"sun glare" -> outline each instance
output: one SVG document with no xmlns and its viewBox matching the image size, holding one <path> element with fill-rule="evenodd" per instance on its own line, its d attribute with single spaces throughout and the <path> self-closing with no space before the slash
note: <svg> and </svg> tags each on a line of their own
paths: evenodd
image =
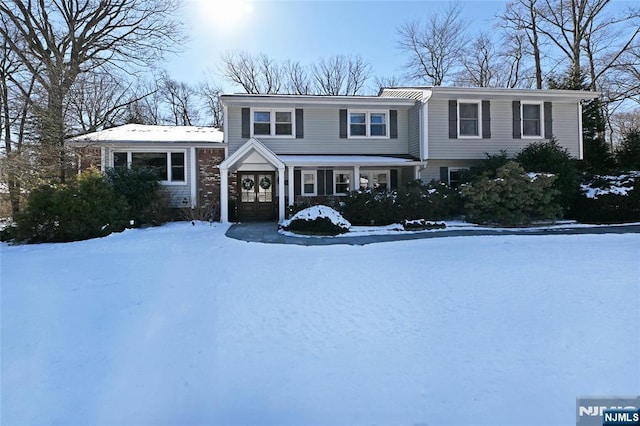
<svg viewBox="0 0 640 426">
<path fill-rule="evenodd" d="M 218 26 L 230 27 L 240 25 L 253 11 L 253 6 L 249 1 L 241 0 L 199 0 L 200 6 L 200 10 L 203 14 L 202 18 L 206 19 L 210 22 Z"/>
</svg>

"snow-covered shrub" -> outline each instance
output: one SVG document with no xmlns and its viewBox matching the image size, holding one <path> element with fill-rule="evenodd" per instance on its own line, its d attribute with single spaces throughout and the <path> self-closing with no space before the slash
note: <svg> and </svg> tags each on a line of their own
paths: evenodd
<svg viewBox="0 0 640 426">
<path fill-rule="evenodd" d="M 123 230 L 127 223 L 128 204 L 123 196 L 115 192 L 108 182 L 98 170 L 90 169 L 79 176 L 76 183 L 70 185 L 50 186 L 43 186 L 32 191 L 27 201 L 26 209 L 17 217 L 16 240 L 36 243 L 41 242 L 63 242 L 80 240 L 103 236 Z"/>
<path fill-rule="evenodd" d="M 575 218 L 581 222 L 588 223 L 620 223 L 640 221 L 640 189 L 637 184 L 640 179 L 640 172 L 629 172 L 618 176 L 596 176 L 581 185 L 582 195 L 578 198 L 574 211 Z"/>
<path fill-rule="evenodd" d="M 554 200 L 558 190 L 552 189 L 555 179 L 553 175 L 538 174 L 528 175 L 517 162 L 511 161 L 496 171 L 496 178 L 484 177 L 462 188 L 462 194 L 465 201 L 465 213 L 467 221 L 483 224 L 496 224 L 510 226 L 523 225 L 542 220 L 556 220 L 560 215 L 560 205 Z"/>
<path fill-rule="evenodd" d="M 416 220 L 405 220 L 402 224 L 404 229 L 408 231 L 428 230 L 435 229 L 442 229 L 446 228 L 446 224 L 441 222 L 430 222 L 423 219 L 418 219 Z"/>
<path fill-rule="evenodd" d="M 342 214 L 352 223 L 358 225 L 386 225 L 396 223 L 401 223 L 406 220 L 422 219 L 427 220 L 441 220 L 460 215 L 462 207 L 462 202 L 458 191 L 440 182 L 432 182 L 426 185 L 419 181 L 415 181 L 395 190 L 385 191 L 372 190 L 353 192 L 344 200 L 344 204 L 341 208 Z"/>
<path fill-rule="evenodd" d="M 322 235 L 336 235 L 348 232 L 351 224 L 345 219 L 335 210 L 327 206 L 319 205 L 315 205 L 302 210 L 295 214 L 292 218 L 285 221 L 281 224 L 282 229 L 300 233 Z"/>
</svg>

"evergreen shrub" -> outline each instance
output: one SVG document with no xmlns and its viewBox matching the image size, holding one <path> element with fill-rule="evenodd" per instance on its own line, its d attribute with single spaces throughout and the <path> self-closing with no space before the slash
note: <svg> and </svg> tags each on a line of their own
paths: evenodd
<svg viewBox="0 0 640 426">
<path fill-rule="evenodd" d="M 156 224 L 164 222 L 167 218 L 166 210 L 166 200 L 163 200 L 162 194 L 160 190 L 159 177 L 157 171 L 151 168 L 130 168 L 119 167 L 110 169 L 106 173 L 106 177 L 115 192 L 124 196 L 129 206 L 128 213 L 128 219 L 133 220 L 136 227 L 137 226 L 148 224 Z"/>
<path fill-rule="evenodd" d="M 495 178 L 485 176 L 463 187 L 462 194 L 465 201 L 465 210 L 466 220 L 474 223 L 503 225 L 508 226 L 527 225 L 534 221 L 545 221 L 558 219 L 561 213 L 560 205 L 555 200 L 558 191 L 552 187 L 556 177 L 549 175 L 529 175 L 517 162 L 511 161 L 498 169 Z"/>
</svg>

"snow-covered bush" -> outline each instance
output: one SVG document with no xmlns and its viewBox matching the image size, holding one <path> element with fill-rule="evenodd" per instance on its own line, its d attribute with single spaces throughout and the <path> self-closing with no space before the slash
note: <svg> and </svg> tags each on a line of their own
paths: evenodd
<svg viewBox="0 0 640 426">
<path fill-rule="evenodd" d="M 348 232 L 351 224 L 345 219 L 335 210 L 327 206 L 319 205 L 315 205 L 302 210 L 295 214 L 292 218 L 285 221 L 281 224 L 282 229 L 299 233 L 323 235 L 336 235 Z"/>
<path fill-rule="evenodd" d="M 581 185 L 582 194 L 576 202 L 574 215 L 577 220 L 586 223 L 619 223 L 640 221 L 640 189 L 637 184 L 640 179 L 640 172 L 636 171 L 616 176 L 596 176 Z"/>
<path fill-rule="evenodd" d="M 511 161 L 496 171 L 496 178 L 484 177 L 462 188 L 462 194 L 465 201 L 465 214 L 468 221 L 481 224 L 495 224 L 512 226 L 529 224 L 534 221 L 549 220 L 555 220 L 561 215 L 560 206 L 555 200 L 558 191 L 552 188 L 556 177 L 546 174 L 528 174 L 517 162 Z"/>
<path fill-rule="evenodd" d="M 458 191 L 440 182 L 432 182 L 426 185 L 416 181 L 395 190 L 385 191 L 372 190 L 352 192 L 345 200 L 340 212 L 354 225 L 387 225 L 395 223 L 401 223 L 406 220 L 441 220 L 461 215 L 462 202 Z"/>
</svg>

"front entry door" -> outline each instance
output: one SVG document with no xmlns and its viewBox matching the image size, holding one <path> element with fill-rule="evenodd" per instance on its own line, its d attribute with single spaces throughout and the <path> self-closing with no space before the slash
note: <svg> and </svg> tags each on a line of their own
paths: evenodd
<svg viewBox="0 0 640 426">
<path fill-rule="evenodd" d="M 243 221 L 274 220 L 275 216 L 274 191 L 275 181 L 275 174 L 272 172 L 238 172 L 238 187 L 240 190 L 240 197 L 238 208 L 238 220 Z"/>
</svg>

